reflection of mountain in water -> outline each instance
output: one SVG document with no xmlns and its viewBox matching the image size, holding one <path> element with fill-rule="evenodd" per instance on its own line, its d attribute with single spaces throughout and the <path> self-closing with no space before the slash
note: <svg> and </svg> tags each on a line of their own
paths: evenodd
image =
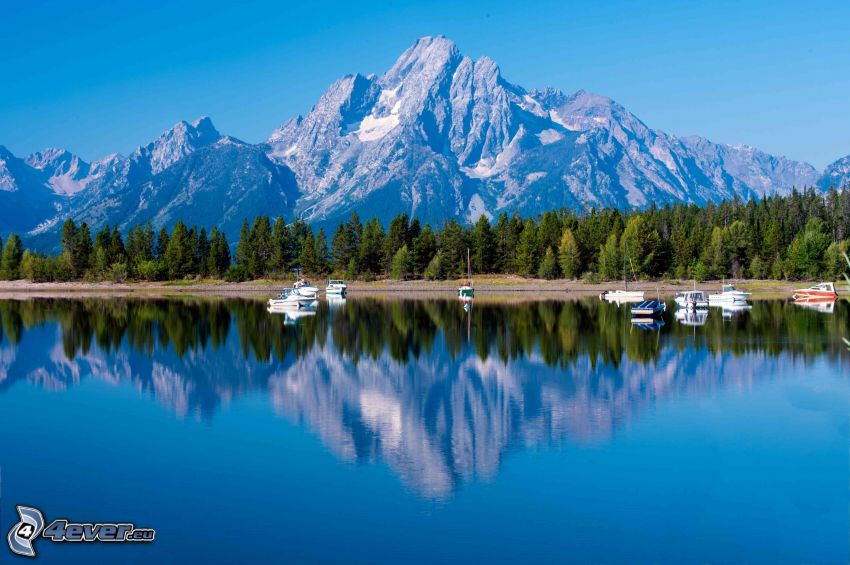
<svg viewBox="0 0 850 565">
<path fill-rule="evenodd" d="M 558 302 L 476 306 L 469 321 L 456 302 L 351 300 L 340 310 L 320 309 L 318 315 L 287 327 L 281 318 L 267 315 L 259 303 L 240 301 L 93 300 L 81 301 L 0 302 L 3 337 L 0 347 L 0 392 L 21 379 L 58 392 L 90 375 L 109 382 L 129 382 L 179 415 L 212 418 L 219 406 L 249 391 L 267 391 L 277 412 L 309 427 L 344 461 L 385 461 L 411 488 L 427 496 L 446 497 L 462 482 L 496 475 L 503 455 L 511 449 L 565 442 L 603 442 L 648 406 L 679 395 L 706 394 L 723 387 L 750 388 L 755 379 L 779 378 L 815 355 L 837 360 L 841 352 L 839 334 L 848 333 L 846 315 L 827 318 L 780 303 L 757 303 L 750 314 L 731 324 L 711 315 L 699 333 L 672 323 L 659 333 L 631 330 L 623 310 L 597 302 Z"/>
</svg>

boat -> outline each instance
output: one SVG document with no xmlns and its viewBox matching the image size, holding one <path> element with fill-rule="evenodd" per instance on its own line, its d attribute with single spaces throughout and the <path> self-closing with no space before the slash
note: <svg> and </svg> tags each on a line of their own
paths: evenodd
<svg viewBox="0 0 850 565">
<path fill-rule="evenodd" d="M 680 309 L 676 311 L 675 316 L 676 320 L 683 325 L 690 326 L 704 326 L 707 320 L 708 314 L 708 309 L 685 309 Z"/>
<path fill-rule="evenodd" d="M 347 292 L 347 286 L 343 280 L 329 280 L 326 289 L 326 295 L 330 295 L 345 296 Z"/>
<path fill-rule="evenodd" d="M 618 305 L 624 303 L 638 303 L 644 301 L 644 292 L 636 290 L 628 290 L 627 272 L 626 265 L 626 255 L 624 252 L 623 259 L 623 271 L 624 289 L 612 290 L 603 291 L 599 296 L 601 300 L 617 303 Z"/>
<path fill-rule="evenodd" d="M 681 308 L 688 309 L 703 309 L 708 307 L 709 303 L 704 292 L 697 290 L 690 291 L 685 291 L 678 294 L 675 299 L 676 304 Z"/>
<path fill-rule="evenodd" d="M 316 299 L 319 291 L 318 287 L 314 286 L 305 279 L 299 279 L 293 284 L 293 288 L 297 293 L 303 297 L 308 298 Z"/>
<path fill-rule="evenodd" d="M 631 308 L 631 314 L 633 318 L 633 324 L 636 319 L 656 319 L 661 318 L 666 308 L 665 304 L 656 300 L 646 300 L 637 304 Z"/>
<path fill-rule="evenodd" d="M 472 282 L 471 269 L 470 254 L 469 247 L 467 250 L 468 278 L 468 284 L 460 286 L 458 289 L 458 298 L 461 300 L 469 300 L 473 299 L 474 295 L 474 288 Z"/>
<path fill-rule="evenodd" d="M 794 290 L 793 298 L 795 300 L 808 299 L 806 300 L 816 299 L 835 300 L 838 296 L 833 282 L 822 282 L 807 288 L 799 289 Z"/>
<path fill-rule="evenodd" d="M 267 301 L 268 311 L 277 310 L 294 309 L 296 310 L 310 308 L 317 302 L 315 295 L 311 296 L 304 296 L 296 288 L 284 288 L 280 294 L 276 297 Z"/>
<path fill-rule="evenodd" d="M 707 297 L 710 304 L 715 304 L 719 305 L 723 304 L 742 303 L 747 301 L 751 293 L 738 289 L 732 284 L 723 284 L 722 287 L 721 293 L 717 294 L 712 294 Z"/>
</svg>

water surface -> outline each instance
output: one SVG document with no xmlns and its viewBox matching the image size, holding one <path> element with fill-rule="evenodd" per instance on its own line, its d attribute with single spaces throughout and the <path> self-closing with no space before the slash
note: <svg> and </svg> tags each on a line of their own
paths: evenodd
<svg viewBox="0 0 850 565">
<path fill-rule="evenodd" d="M 84 563 L 149 562 L 448 563 L 490 562 L 667 563 L 845 563 L 848 558 L 848 357 L 840 337 L 850 335 L 850 309 L 843 302 L 826 314 L 781 301 L 756 302 L 749 311 L 725 315 L 713 308 L 705 320 L 677 320 L 671 313 L 657 332 L 631 327 L 626 309 L 597 301 L 480 301 L 467 313 L 457 301 L 361 298 L 321 305 L 315 315 L 295 318 L 266 313 L 262 302 L 236 299 L 97 299 L 0 301 L 0 462 L 2 466 L 1 533 L 16 521 L 15 504 L 38 506 L 48 517 L 90 521 L 127 521 L 157 529 L 157 541 L 150 546 L 37 544 L 40 558 Z"/>
</svg>

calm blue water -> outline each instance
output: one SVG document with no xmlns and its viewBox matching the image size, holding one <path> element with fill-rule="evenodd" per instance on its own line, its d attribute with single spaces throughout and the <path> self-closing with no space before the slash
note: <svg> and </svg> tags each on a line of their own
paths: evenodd
<svg viewBox="0 0 850 565">
<path fill-rule="evenodd" d="M 625 311 L 598 301 L 477 303 L 468 315 L 455 301 L 380 300 L 358 298 L 295 321 L 267 314 L 261 302 L 236 300 L 62 300 L 0 301 L 0 447 L 2 535 L 16 522 L 15 504 L 39 507 L 49 520 L 126 521 L 158 530 L 151 545 L 36 543 L 41 562 L 496 563 L 846 563 L 848 559 L 848 400 L 848 356 L 840 337 L 850 335 L 850 310 L 842 303 L 826 314 L 781 302 L 759 302 L 748 312 L 726 317 L 713 309 L 703 326 L 687 326 L 669 316 L 660 332 L 631 328 Z"/>
</svg>

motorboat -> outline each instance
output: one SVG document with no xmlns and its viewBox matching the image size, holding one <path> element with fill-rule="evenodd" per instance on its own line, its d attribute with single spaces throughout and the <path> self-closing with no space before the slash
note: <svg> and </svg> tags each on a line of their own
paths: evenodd
<svg viewBox="0 0 850 565">
<path fill-rule="evenodd" d="M 632 321 L 635 322 L 635 319 L 656 319 L 661 318 L 666 308 L 665 304 L 656 300 L 646 300 L 637 304 L 631 308 Z"/>
<path fill-rule="evenodd" d="M 314 286 L 305 279 L 299 279 L 293 284 L 293 288 L 297 293 L 303 297 L 308 298 L 316 299 L 319 291 L 318 287 Z"/>
<path fill-rule="evenodd" d="M 683 325 L 688 326 L 704 326 L 707 320 L 708 314 L 708 309 L 690 309 L 686 308 L 684 309 L 680 309 L 676 311 L 675 316 L 676 320 Z"/>
<path fill-rule="evenodd" d="M 675 299 L 676 304 L 681 308 L 688 309 L 704 309 L 708 307 L 709 302 L 704 292 L 699 290 L 693 290 L 689 291 L 685 291 L 678 294 Z"/>
<path fill-rule="evenodd" d="M 835 300 L 838 296 L 833 282 L 822 282 L 807 288 L 799 289 L 795 289 L 793 296 L 794 300 L 798 300 L 805 299 L 809 300 L 814 299 Z"/>
<path fill-rule="evenodd" d="M 474 298 L 474 288 L 472 283 L 470 253 L 469 248 L 467 250 L 468 280 L 468 284 L 462 285 L 458 287 L 458 298 L 461 300 L 470 300 Z"/>
<path fill-rule="evenodd" d="M 610 290 L 604 291 L 600 294 L 600 299 L 618 304 L 627 303 L 636 303 L 644 301 L 644 291 L 614 290 Z"/>
<path fill-rule="evenodd" d="M 624 289 L 610 290 L 606 290 L 599 294 L 599 299 L 619 304 L 628 303 L 639 303 L 645 301 L 644 295 L 644 291 L 634 290 L 628 290 L 628 284 L 626 262 L 626 253 L 624 253 L 623 260 L 623 275 Z"/>
<path fill-rule="evenodd" d="M 276 310 L 283 310 L 294 309 L 296 310 L 310 308 L 317 302 L 315 295 L 311 296 L 304 296 L 296 288 L 286 288 L 275 298 L 269 299 L 267 303 L 269 311 Z"/>
<path fill-rule="evenodd" d="M 715 305 L 738 303 L 746 302 L 751 293 L 738 289 L 732 284 L 723 284 L 722 287 L 721 293 L 708 295 L 709 304 Z"/>
<path fill-rule="evenodd" d="M 326 289 L 326 294 L 329 295 L 345 296 L 347 292 L 347 286 L 343 280 L 329 280 Z"/>
</svg>

